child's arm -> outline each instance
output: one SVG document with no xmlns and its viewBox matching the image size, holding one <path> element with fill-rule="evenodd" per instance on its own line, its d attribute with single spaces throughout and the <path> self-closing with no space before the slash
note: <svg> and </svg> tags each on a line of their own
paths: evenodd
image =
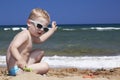
<svg viewBox="0 0 120 80">
<path fill-rule="evenodd" d="M 10 50 L 12 55 L 17 62 L 18 66 L 23 69 L 24 67 L 25 65 L 26 67 L 26 63 L 20 54 L 19 50 L 18 50 L 20 46 L 24 43 L 25 43 L 25 42 L 27 39 L 26 33 L 24 32 L 20 32 L 20 33 L 16 35 L 12 42 L 10 46 Z"/>
<path fill-rule="evenodd" d="M 40 37 L 40 42 L 43 42 L 49 38 L 57 29 L 56 22 L 54 20 L 52 23 L 52 28 L 47 32 Z"/>
</svg>

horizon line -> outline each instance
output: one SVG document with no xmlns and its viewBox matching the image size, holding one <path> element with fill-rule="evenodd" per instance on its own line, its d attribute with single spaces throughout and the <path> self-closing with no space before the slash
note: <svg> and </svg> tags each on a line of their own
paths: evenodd
<svg viewBox="0 0 120 80">
<path fill-rule="evenodd" d="M 56 24 L 59 25 L 98 25 L 96 24 L 101 25 L 109 25 L 113 24 L 116 25 L 120 25 L 120 23 L 82 23 L 80 24 Z M 7 24 L 5 25 L 0 25 L 1 26 L 26 26 L 26 24 Z M 50 23 L 50 25 L 51 25 L 51 24 Z"/>
</svg>

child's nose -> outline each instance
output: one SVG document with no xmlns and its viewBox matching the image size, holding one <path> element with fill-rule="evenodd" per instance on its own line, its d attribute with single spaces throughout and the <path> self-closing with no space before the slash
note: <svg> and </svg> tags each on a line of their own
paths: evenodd
<svg viewBox="0 0 120 80">
<path fill-rule="evenodd" d="M 39 28 L 38 33 L 43 33 L 44 31 L 40 29 Z"/>
</svg>

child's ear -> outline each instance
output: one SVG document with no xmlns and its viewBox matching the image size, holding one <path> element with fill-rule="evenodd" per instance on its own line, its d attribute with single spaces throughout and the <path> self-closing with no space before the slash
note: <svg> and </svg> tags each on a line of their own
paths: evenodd
<svg viewBox="0 0 120 80">
<path fill-rule="evenodd" d="M 28 19 L 27 21 L 27 26 L 30 27 L 31 25 L 31 23 Z"/>
</svg>

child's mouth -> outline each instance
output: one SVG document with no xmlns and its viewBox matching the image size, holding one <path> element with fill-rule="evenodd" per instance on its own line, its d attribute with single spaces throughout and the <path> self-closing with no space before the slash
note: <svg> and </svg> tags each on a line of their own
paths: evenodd
<svg viewBox="0 0 120 80">
<path fill-rule="evenodd" d="M 40 35 L 43 33 L 38 33 Z"/>
</svg>

